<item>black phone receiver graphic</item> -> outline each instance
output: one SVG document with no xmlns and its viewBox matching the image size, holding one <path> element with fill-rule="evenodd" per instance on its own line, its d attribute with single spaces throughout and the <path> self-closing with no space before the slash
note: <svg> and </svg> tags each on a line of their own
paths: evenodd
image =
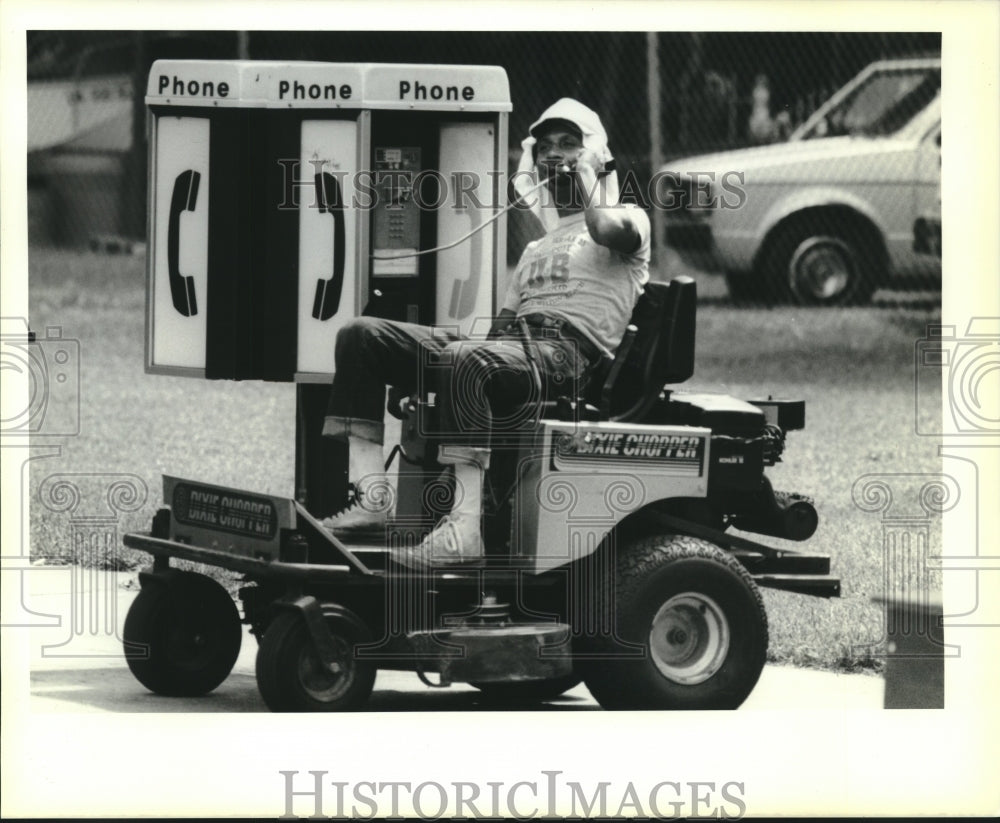
<svg viewBox="0 0 1000 823">
<path fill-rule="evenodd" d="M 449 311 L 450 319 L 462 320 L 469 316 L 474 310 L 480 282 L 482 270 L 483 232 L 477 231 L 472 237 L 470 244 L 470 265 L 469 276 L 463 280 L 456 279 L 453 283 Z M 482 217 L 478 209 L 469 209 L 470 229 L 474 231 L 482 225 Z"/>
<path fill-rule="evenodd" d="M 334 316 L 338 310 L 343 286 L 345 259 L 345 229 L 344 206 L 338 181 L 334 175 L 323 172 L 315 175 L 315 186 L 318 205 L 321 213 L 332 214 L 334 222 L 334 253 L 333 270 L 329 279 L 318 279 L 316 287 L 312 314 L 313 318 L 324 321 Z"/>
<path fill-rule="evenodd" d="M 200 175 L 197 171 L 187 170 L 178 175 L 174 183 L 170 207 L 168 230 L 168 264 L 169 280 L 173 305 L 178 312 L 184 316 L 193 316 L 197 314 L 197 305 L 194 281 L 193 276 L 183 276 L 179 269 L 180 225 L 181 211 L 195 211 L 200 180 Z"/>
</svg>

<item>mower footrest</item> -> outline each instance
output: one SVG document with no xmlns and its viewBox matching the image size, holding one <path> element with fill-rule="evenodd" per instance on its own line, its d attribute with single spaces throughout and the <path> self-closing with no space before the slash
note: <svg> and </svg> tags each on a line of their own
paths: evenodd
<svg viewBox="0 0 1000 823">
<path fill-rule="evenodd" d="M 787 551 L 768 555 L 741 549 L 729 550 L 752 574 L 795 575 L 817 575 L 824 576 L 830 574 L 831 558 L 826 554 Z"/>
<path fill-rule="evenodd" d="M 274 560 L 265 560 L 187 544 L 137 533 L 124 534 L 123 541 L 125 546 L 147 552 L 158 558 L 175 558 L 207 564 L 259 577 L 276 576 L 291 578 L 305 578 L 317 582 L 332 578 L 341 579 L 352 571 L 347 565 L 328 565 L 301 563 L 290 563 Z"/>
<path fill-rule="evenodd" d="M 829 575 L 783 574 L 754 574 L 753 578 L 759 586 L 821 597 L 840 597 L 840 578 Z"/>
</svg>

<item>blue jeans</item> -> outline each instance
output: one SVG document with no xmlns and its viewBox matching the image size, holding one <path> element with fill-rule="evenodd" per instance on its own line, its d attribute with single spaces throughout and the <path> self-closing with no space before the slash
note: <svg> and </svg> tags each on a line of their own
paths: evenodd
<svg viewBox="0 0 1000 823">
<path fill-rule="evenodd" d="M 329 435 L 351 435 L 383 443 L 383 423 L 387 384 L 407 393 L 434 394 L 438 418 L 436 434 L 447 444 L 489 447 L 499 433 L 515 433 L 533 425 L 539 415 L 541 403 L 564 395 L 577 397 L 601 354 L 555 319 L 543 327 L 536 315 L 530 331 L 530 356 L 515 325 L 499 337 L 486 340 L 466 340 L 450 330 L 370 317 L 356 318 L 338 332 L 335 353 L 335 370 L 323 433 Z"/>
</svg>

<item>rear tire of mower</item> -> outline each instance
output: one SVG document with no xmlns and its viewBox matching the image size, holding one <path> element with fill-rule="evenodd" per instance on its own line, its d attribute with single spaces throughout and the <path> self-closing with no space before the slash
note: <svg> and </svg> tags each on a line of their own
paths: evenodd
<svg viewBox="0 0 1000 823">
<path fill-rule="evenodd" d="M 180 697 L 199 696 L 212 691 L 226 679 L 238 658 L 242 640 L 242 629 L 236 605 L 224 587 L 207 576 L 191 572 L 172 570 L 162 577 L 146 582 L 128 611 L 123 630 L 123 638 L 128 666 L 138 681 L 157 694 Z"/>
<path fill-rule="evenodd" d="M 585 638 L 580 646 L 588 655 L 577 659 L 588 689 L 604 709 L 661 709 L 680 710 L 734 709 L 741 705 L 756 685 L 765 662 L 768 642 L 767 619 L 760 593 L 748 572 L 736 559 L 709 542 L 686 536 L 656 536 L 620 548 L 616 565 L 616 580 L 607 581 L 601 596 L 613 615 L 616 632 Z"/>
<path fill-rule="evenodd" d="M 354 654 L 355 645 L 369 639 L 356 623 L 334 615 L 324 616 L 339 654 L 336 671 L 329 670 L 320 658 L 302 615 L 294 611 L 282 611 L 269 625 L 260 644 L 256 660 L 256 675 L 259 692 L 271 712 L 327 712 L 356 710 L 365 704 L 372 691 L 377 671 L 374 665 L 357 659 Z"/>
</svg>

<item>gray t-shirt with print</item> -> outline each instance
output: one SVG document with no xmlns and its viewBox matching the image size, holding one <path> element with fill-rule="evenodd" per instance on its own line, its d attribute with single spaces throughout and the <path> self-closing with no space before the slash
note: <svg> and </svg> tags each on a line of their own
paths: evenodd
<svg viewBox="0 0 1000 823">
<path fill-rule="evenodd" d="M 509 283 L 502 308 L 512 310 L 519 316 L 535 313 L 542 313 L 563 318 L 608 352 L 614 352 L 621 340 L 636 301 L 649 277 L 650 245 L 650 224 L 646 213 L 637 207 L 627 206 L 634 209 L 634 222 L 642 239 L 634 254 L 624 254 L 598 244 L 589 234 L 583 212 L 561 218 L 558 225 L 543 237 L 527 245 Z"/>
</svg>

